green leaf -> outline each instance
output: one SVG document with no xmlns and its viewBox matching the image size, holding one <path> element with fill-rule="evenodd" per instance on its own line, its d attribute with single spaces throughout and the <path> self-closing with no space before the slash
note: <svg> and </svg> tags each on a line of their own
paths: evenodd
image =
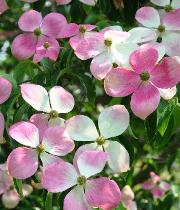
<svg viewBox="0 0 180 210">
<path fill-rule="evenodd" d="M 13 178 L 14 185 L 16 190 L 18 193 L 21 199 L 22 197 L 23 199 L 22 185 L 22 180 L 17 179 Z"/>
<path fill-rule="evenodd" d="M 145 126 L 148 139 L 149 144 L 151 144 L 153 140 L 157 130 L 157 113 L 156 111 L 154 112 L 149 116 L 146 118 L 145 122 Z"/>
<path fill-rule="evenodd" d="M 53 193 L 48 192 L 46 196 L 45 205 L 45 210 L 52 210 L 53 208 L 52 207 L 52 203 Z"/>
</svg>

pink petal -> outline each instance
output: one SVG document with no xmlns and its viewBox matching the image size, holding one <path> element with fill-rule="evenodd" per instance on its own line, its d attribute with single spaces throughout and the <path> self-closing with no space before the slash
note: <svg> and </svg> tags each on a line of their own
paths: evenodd
<svg viewBox="0 0 180 210">
<path fill-rule="evenodd" d="M 73 140 L 78 141 L 95 141 L 99 136 L 96 128 L 93 122 L 89 117 L 82 115 L 78 115 L 76 116 L 75 116 L 66 121 L 66 128 L 68 133 Z"/>
<path fill-rule="evenodd" d="M 156 187 L 151 190 L 151 191 L 153 195 L 154 198 L 161 198 L 164 194 L 164 190 L 160 189 L 162 188 Z"/>
<path fill-rule="evenodd" d="M 164 7 L 165 6 L 170 4 L 170 0 L 151 0 L 152 3 L 156 5 Z"/>
<path fill-rule="evenodd" d="M 121 195 L 120 190 L 118 186 L 114 181 L 104 177 L 95 179 L 91 180 L 88 180 L 85 189 L 85 194 L 88 204 L 89 204 L 94 207 L 98 207 L 103 210 L 108 210 L 115 209 L 117 206 L 119 204 Z"/>
<path fill-rule="evenodd" d="M 142 183 L 142 188 L 146 190 L 148 190 L 153 189 L 155 185 L 152 181 L 153 180 L 149 180 Z"/>
<path fill-rule="evenodd" d="M 117 136 L 121 134 L 128 128 L 129 124 L 129 114 L 127 109 L 122 105 L 115 105 L 104 109 L 100 114 L 99 116 L 98 123 L 101 135 L 105 138 L 109 138 Z"/>
<path fill-rule="evenodd" d="M 130 200 L 130 201 L 127 202 L 126 205 L 127 210 L 138 210 L 137 207 L 137 205 L 135 201 Z"/>
<path fill-rule="evenodd" d="M 47 92 L 45 88 L 39 85 L 29 83 L 25 83 L 20 86 L 21 88 L 21 92 L 23 99 L 35 109 L 38 111 L 48 112 L 52 111 L 51 110 L 49 102 L 49 97 Z"/>
<path fill-rule="evenodd" d="M 18 193 L 14 190 L 9 190 L 11 191 L 8 191 L 2 195 L 2 202 L 3 206 L 7 209 L 13 209 L 19 204 L 20 200 Z"/>
<path fill-rule="evenodd" d="M 162 37 L 162 44 L 165 46 L 166 50 L 166 54 L 170 56 L 179 56 L 180 54 L 180 34 L 176 33 L 169 32 L 165 33 Z"/>
<path fill-rule="evenodd" d="M 48 121 L 49 117 L 48 114 L 35 114 L 31 116 L 30 121 L 32 123 L 38 128 L 40 143 L 42 142 L 42 139 L 44 135 L 44 132 L 47 130 L 48 126 Z"/>
<path fill-rule="evenodd" d="M 42 22 L 41 27 L 42 33 L 47 36 L 54 38 L 59 38 L 59 32 L 61 31 L 65 24 L 67 24 L 66 18 L 62 15 L 58 13 L 52 12 L 45 16 Z"/>
<path fill-rule="evenodd" d="M 131 108 L 134 114 L 143 120 L 153 112 L 155 111 L 159 104 L 160 100 L 160 94 L 157 88 L 150 83 L 146 82 L 144 83 L 142 83 L 140 87 L 135 91 L 131 97 Z"/>
<path fill-rule="evenodd" d="M 180 63 L 177 59 L 177 57 L 165 57 L 160 64 L 157 65 L 151 73 L 151 80 L 153 84 L 160 88 L 170 88 L 176 85 L 180 80 Z"/>
<path fill-rule="evenodd" d="M 9 82 L 10 81 L 0 76 L 0 88 L 1 86 L 0 93 L 0 104 L 4 103 L 10 96 L 12 89 L 12 84 Z"/>
<path fill-rule="evenodd" d="M 127 185 L 124 187 L 123 188 L 121 192 L 121 200 L 124 204 L 125 203 L 130 200 L 134 200 L 134 196 L 135 198 L 134 193 L 129 185 Z"/>
<path fill-rule="evenodd" d="M 42 180 L 42 186 L 50 192 L 62 192 L 66 190 L 75 185 L 76 185 L 77 181 L 77 177 L 78 177 L 77 173 L 75 169 L 70 163 L 62 161 L 63 162 L 57 163 L 58 162 L 49 165 L 46 167 L 43 173 Z"/>
<path fill-rule="evenodd" d="M 32 57 L 35 52 L 36 48 L 37 41 L 37 37 L 30 33 L 25 33 L 27 34 L 22 34 L 17 36 L 13 41 L 11 49 L 12 53 L 14 57 L 20 60 L 25 59 Z"/>
<path fill-rule="evenodd" d="M 63 5 L 67 4 L 71 2 L 71 0 L 55 0 L 58 4 L 59 5 Z"/>
<path fill-rule="evenodd" d="M 130 33 L 121 31 L 109 30 L 105 32 L 104 35 L 104 40 L 108 39 L 112 40 L 112 43 L 116 42 L 114 43 L 118 44 L 116 43 L 121 43 L 125 41 L 130 37 Z"/>
<path fill-rule="evenodd" d="M 83 187 L 79 186 L 77 186 L 71 190 L 66 196 L 64 200 L 64 205 L 63 209 L 66 210 L 70 210 L 74 209 L 81 210 L 90 210 L 91 208 L 89 207 L 85 198 L 84 191 Z"/>
<path fill-rule="evenodd" d="M 155 66 L 158 59 L 158 52 L 157 50 L 146 45 L 142 45 L 139 49 L 132 53 L 130 57 L 130 63 L 134 71 L 138 72 L 136 73 L 141 73 L 145 71 L 146 71 L 150 72 Z"/>
<path fill-rule="evenodd" d="M 78 0 L 81 2 L 90 6 L 95 6 L 95 5 L 97 2 L 97 0 Z"/>
<path fill-rule="evenodd" d="M 6 0 L 0 0 L 0 15 L 6 11 L 7 9 L 8 11 L 8 6 L 6 2 Z"/>
<path fill-rule="evenodd" d="M 180 30 L 180 9 L 177 9 L 177 10 L 166 13 L 163 18 L 162 23 L 165 26 L 166 30 L 173 30 L 177 31 Z"/>
<path fill-rule="evenodd" d="M 45 150 L 51 154 L 59 156 L 63 156 L 73 151 L 74 147 L 74 143 L 64 128 L 60 126 L 49 127 L 45 132 L 44 135 L 42 142 L 45 148 Z"/>
<path fill-rule="evenodd" d="M 127 69 L 121 68 L 116 68 L 107 75 L 104 81 L 104 87 L 107 94 L 114 97 L 119 97 L 126 96 L 132 93 L 137 89 L 141 82 L 139 75 L 137 74 L 133 71 Z"/>
<path fill-rule="evenodd" d="M 135 18 L 139 23 L 146 27 L 153 28 L 157 28 L 160 24 L 160 18 L 157 10 L 152 7 L 141 7 L 136 13 Z"/>
<path fill-rule="evenodd" d="M 104 79 L 108 72 L 110 72 L 112 68 L 112 64 L 113 62 L 111 58 L 107 52 L 103 52 L 105 53 L 102 53 L 93 58 L 93 59 L 90 66 L 90 70 L 92 74 L 96 79 L 100 80 Z"/>
<path fill-rule="evenodd" d="M 174 87 L 166 89 L 163 89 L 159 88 L 159 90 L 161 97 L 165 100 L 169 100 L 175 96 L 177 91 L 177 89 L 175 85 Z"/>
<path fill-rule="evenodd" d="M 39 135 L 38 128 L 33 124 L 29 122 L 22 121 L 14 124 L 9 128 L 9 135 L 18 142 L 26 146 L 29 146 L 35 148 L 39 143 Z"/>
<path fill-rule="evenodd" d="M 79 30 L 79 26 L 77 24 L 73 23 L 68 23 L 70 24 L 65 24 L 63 28 L 61 30 L 58 35 L 58 38 L 67 38 L 72 36 L 77 35 L 77 34 Z"/>
<path fill-rule="evenodd" d="M 42 21 L 42 18 L 41 13 L 38 12 L 34 10 L 30 10 L 26 12 L 19 18 L 18 24 L 20 29 L 27 32 L 32 32 L 36 29 L 39 28 Z"/>
<path fill-rule="evenodd" d="M 38 167 L 38 155 L 36 151 L 32 149 L 23 147 L 21 147 L 14 149 L 9 155 L 7 161 L 8 170 L 11 176 L 16 178 L 19 179 L 25 179 L 30 177 L 37 171 Z"/>
<path fill-rule="evenodd" d="M 4 193 L 8 190 L 9 190 L 11 185 L 12 185 L 12 179 L 8 173 L 8 171 L 6 169 L 2 170 L 4 169 L 0 169 L 0 195 Z"/>
<path fill-rule="evenodd" d="M 0 111 L 0 143 L 3 143 L 4 141 L 3 135 L 4 133 L 4 126 L 5 122 L 4 121 L 4 117 L 2 113 Z"/>
<path fill-rule="evenodd" d="M 113 25 L 115 26 L 110 26 L 106 27 L 100 31 L 100 32 L 104 34 L 105 32 L 110 30 L 113 31 L 123 31 L 121 26 L 117 25 Z"/>
<path fill-rule="evenodd" d="M 161 179 L 158 175 L 153 172 L 150 172 L 150 176 L 153 184 L 157 184 L 160 180 L 161 182 Z"/>
<path fill-rule="evenodd" d="M 59 113 L 67 113 L 71 111 L 73 109 L 74 105 L 74 98 L 71 93 L 70 93 L 63 88 L 64 87 L 58 86 L 54 86 L 49 92 L 50 99 L 52 110 L 54 110 L 58 112 Z"/>
<path fill-rule="evenodd" d="M 118 142 L 114 141 L 110 141 L 106 140 L 106 142 L 104 146 L 105 150 L 108 154 L 108 164 L 112 171 L 115 173 L 125 172 L 129 170 L 130 168 L 130 157 L 127 150 L 126 150 L 124 146 L 123 146 Z"/>
<path fill-rule="evenodd" d="M 159 186 L 161 186 L 159 187 L 165 191 L 167 191 L 171 189 L 171 185 L 167 182 L 163 181 L 161 181 Z"/>
<path fill-rule="evenodd" d="M 101 151 L 83 151 L 79 156 L 77 160 L 77 164 L 80 174 L 86 177 L 87 178 L 91 176 L 95 175 L 101 172 L 105 166 L 107 159 L 107 154 L 105 152 Z"/>
<path fill-rule="evenodd" d="M 49 154 L 45 152 L 44 151 L 41 155 L 40 153 L 40 158 L 42 162 L 43 169 L 44 169 L 49 165 L 53 163 L 64 161 L 62 159 L 56 156 Z"/>
</svg>

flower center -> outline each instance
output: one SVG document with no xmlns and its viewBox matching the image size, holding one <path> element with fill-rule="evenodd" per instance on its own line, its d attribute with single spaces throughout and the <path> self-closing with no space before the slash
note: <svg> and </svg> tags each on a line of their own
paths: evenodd
<svg viewBox="0 0 180 210">
<path fill-rule="evenodd" d="M 34 30 L 34 34 L 37 36 L 40 36 L 41 34 L 41 30 L 38 28 Z"/>
<path fill-rule="evenodd" d="M 40 144 L 37 146 L 37 150 L 38 154 L 41 154 L 45 152 L 45 148 L 44 145 Z"/>
<path fill-rule="evenodd" d="M 79 176 L 77 179 L 77 183 L 80 185 L 85 185 L 86 183 L 86 177 L 84 176 Z"/>
<path fill-rule="evenodd" d="M 82 25 L 81 25 L 79 29 L 79 32 L 84 34 L 86 31 L 86 27 Z"/>
<path fill-rule="evenodd" d="M 52 119 L 53 118 L 57 118 L 58 116 L 58 112 L 54 110 L 53 110 L 49 113 L 49 117 Z"/>
<path fill-rule="evenodd" d="M 118 64 L 117 63 L 113 63 L 113 68 L 117 68 L 118 66 Z"/>
<path fill-rule="evenodd" d="M 48 49 L 50 47 L 50 43 L 49 42 L 45 42 L 43 46 L 44 46 L 45 49 Z"/>
<path fill-rule="evenodd" d="M 164 8 L 165 11 L 168 12 L 172 11 L 173 9 L 171 5 L 166 5 Z"/>
<path fill-rule="evenodd" d="M 110 47 L 112 44 L 112 40 L 110 39 L 105 39 L 104 42 L 105 46 Z"/>
<path fill-rule="evenodd" d="M 140 76 L 141 80 L 144 81 L 148 81 L 150 77 L 150 74 L 147 72 L 145 71 L 141 73 Z"/>
<path fill-rule="evenodd" d="M 166 32 L 165 31 L 165 26 L 163 25 L 159 25 L 158 30 L 160 33 Z"/>
<path fill-rule="evenodd" d="M 99 145 L 103 145 L 105 142 L 105 140 L 103 136 L 101 136 L 96 139 L 96 143 Z"/>
</svg>

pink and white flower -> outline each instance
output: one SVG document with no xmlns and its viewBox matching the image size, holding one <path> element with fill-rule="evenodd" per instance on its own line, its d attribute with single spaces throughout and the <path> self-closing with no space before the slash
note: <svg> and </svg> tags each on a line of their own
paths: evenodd
<svg viewBox="0 0 180 210">
<path fill-rule="evenodd" d="M 6 11 L 7 9 L 8 11 L 8 6 L 6 2 L 6 0 L 0 0 L 0 15 Z"/>
<path fill-rule="evenodd" d="M 25 12 L 20 18 L 18 22 L 19 27 L 24 33 L 17 36 L 14 40 L 12 44 L 12 52 L 15 57 L 20 60 L 22 59 L 26 59 L 32 57 L 35 53 L 34 60 L 36 62 L 45 57 L 47 57 L 51 59 L 56 60 L 59 52 L 59 47 L 60 49 L 58 42 L 55 40 L 58 38 L 62 38 L 61 33 L 64 33 L 64 27 L 68 25 L 66 18 L 62 15 L 58 13 L 52 12 L 54 13 L 50 13 L 43 18 L 42 17 L 41 13 L 38 12 L 34 10 L 30 10 L 30 11 Z M 38 60 L 37 58 L 38 55 Z"/>
<path fill-rule="evenodd" d="M 122 68 L 117 68 L 106 76 L 104 84 L 106 93 L 111 96 L 116 97 L 123 97 L 132 94 L 131 99 L 131 108 L 134 114 L 143 120 L 153 112 L 155 111 L 159 104 L 160 100 L 160 92 L 158 88 L 168 89 L 174 87 L 180 80 L 180 74 L 179 67 L 180 69 L 180 64 L 177 57 L 167 57 L 162 60 L 159 64 L 157 63 L 158 59 L 158 51 L 152 48 L 145 46 L 141 46 L 139 50 L 135 51 L 130 57 L 131 66 L 133 70 Z"/>
<path fill-rule="evenodd" d="M 126 209 L 129 210 L 137 210 L 137 205 L 135 201 L 134 200 L 134 193 L 129 185 L 127 185 L 122 189 L 121 194 L 121 201 Z"/>
<path fill-rule="evenodd" d="M 180 1 L 178 0 L 171 0 L 173 1 L 169 0 L 151 0 L 152 3 L 161 7 L 164 7 L 164 10 L 167 12 L 169 12 L 173 10 L 178 9 L 180 8 Z"/>
<path fill-rule="evenodd" d="M 64 156 L 69 153 L 74 149 L 74 143 L 69 136 L 64 128 L 60 126 L 54 126 L 47 129 L 44 133 L 42 140 L 39 137 L 39 131 L 37 127 L 33 124 L 29 122 L 18 122 L 11 126 L 9 130 L 9 135 L 14 139 L 21 144 L 25 145 L 27 147 L 19 147 L 13 150 L 9 155 L 7 161 L 8 170 L 11 176 L 20 179 L 25 179 L 32 176 L 36 172 L 38 168 L 38 159 L 39 155 L 43 165 L 44 168 L 49 164 L 55 161 L 63 161 L 56 156 Z"/>
<path fill-rule="evenodd" d="M 180 44 L 179 46 L 180 40 L 180 34 L 178 33 L 180 30 L 180 20 L 179 22 L 180 16 L 180 9 L 167 13 L 161 18 L 157 10 L 152 7 L 142 7 L 136 12 L 136 16 L 135 17 L 138 22 L 144 26 L 152 29 L 156 32 L 156 36 L 162 38 L 162 44 L 165 46 L 166 50 L 166 54 L 170 56 L 180 56 Z"/>
<path fill-rule="evenodd" d="M 73 117 L 66 121 L 66 127 L 67 131 L 72 139 L 76 141 L 94 141 L 94 143 L 82 145 L 77 151 L 75 157 L 75 161 L 78 157 L 83 151 L 90 150 L 98 150 L 107 152 L 108 156 L 108 162 L 109 166 L 114 173 L 124 172 L 129 170 L 129 155 L 126 149 L 119 142 L 115 141 L 107 140 L 110 138 L 115 137 L 123 133 L 127 128 L 129 124 L 129 114 L 126 108 L 122 105 L 115 105 L 104 109 L 99 115 L 98 122 L 100 134 L 98 132 L 93 122 L 89 117 L 82 115 L 78 115 Z"/>
<path fill-rule="evenodd" d="M 44 170 L 42 178 L 42 186 L 50 192 L 62 192 L 74 186 L 75 186 L 66 196 L 64 200 L 64 210 L 79 209 L 84 210 L 88 210 L 93 207 L 97 208 L 101 208 L 103 210 L 109 210 L 113 209 L 117 206 L 120 201 L 120 190 L 117 184 L 112 180 L 108 178 L 104 177 L 93 179 L 88 179 L 91 177 L 100 173 L 103 169 L 106 163 L 107 159 L 107 153 L 100 151 L 84 151 L 78 158 L 76 163 L 77 167 L 74 166 L 67 162 L 54 163 L 50 165 Z"/>
<path fill-rule="evenodd" d="M 21 92 L 23 99 L 35 109 L 35 110 L 43 112 L 48 113 L 48 114 L 41 116 L 38 117 L 43 118 L 49 119 L 52 123 L 54 122 L 62 125 L 65 121 L 63 119 L 58 117 L 59 112 L 60 113 L 67 113 L 71 111 L 73 109 L 74 105 L 74 97 L 67 91 L 62 87 L 60 86 L 55 86 L 50 89 L 48 93 L 45 88 L 39 85 L 29 83 L 25 83 L 20 86 L 21 88 Z"/>
</svg>

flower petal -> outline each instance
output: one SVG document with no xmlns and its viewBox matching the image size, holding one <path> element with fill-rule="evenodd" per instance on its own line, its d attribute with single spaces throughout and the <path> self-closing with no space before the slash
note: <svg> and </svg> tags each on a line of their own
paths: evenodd
<svg viewBox="0 0 180 210">
<path fill-rule="evenodd" d="M 42 180 L 41 182 L 43 187 L 49 191 L 50 192 L 62 192 L 70 188 L 75 185 L 76 185 L 77 181 L 77 177 L 78 177 L 77 173 L 75 169 L 70 163 L 62 161 L 63 162 L 59 162 L 53 163 L 47 166 L 43 172 Z"/>
<path fill-rule="evenodd" d="M 88 180 L 85 189 L 85 194 L 87 201 L 90 205 L 94 207 L 98 207 L 103 210 L 106 210 L 115 209 L 117 206 L 119 204 L 121 195 L 120 190 L 118 186 L 114 181 L 104 177 L 95 179 L 92 180 Z"/>
<path fill-rule="evenodd" d="M 0 104 L 4 103 L 9 97 L 11 93 L 12 89 L 12 84 L 9 82 L 10 81 L 0 76 L 0 88 L 1 86 L 0 93 Z"/>
<path fill-rule="evenodd" d="M 179 9 L 180 7 L 180 1 L 178 0 L 172 0 L 171 5 L 174 9 Z"/>
<path fill-rule="evenodd" d="M 74 209 L 81 210 L 88 210 L 92 209 L 88 206 L 88 203 L 87 203 L 85 198 L 84 191 L 83 187 L 79 186 L 77 186 L 73 188 L 66 196 L 64 200 L 64 205 L 63 209 L 66 210 L 70 210 Z"/>
<path fill-rule="evenodd" d="M 105 166 L 107 159 L 107 154 L 105 152 L 101 151 L 96 151 L 92 150 L 94 151 L 85 151 L 80 154 L 77 160 L 77 164 L 80 174 L 88 178 L 101 172 Z"/>
<path fill-rule="evenodd" d="M 164 88 L 165 89 L 170 88 L 176 85 L 180 80 L 180 63 L 177 58 L 179 57 L 165 57 L 160 64 L 157 65 L 151 73 L 151 80 L 153 84 L 160 88 Z"/>
<path fill-rule="evenodd" d="M 99 116 L 98 123 L 101 135 L 105 138 L 107 139 L 108 138 L 117 136 L 121 134 L 128 128 L 129 124 L 129 115 L 128 111 L 125 107 L 124 105 L 113 105 L 115 106 L 108 107 L 103 110 L 100 114 Z"/>
<path fill-rule="evenodd" d="M 169 100 L 174 97 L 177 91 L 177 89 L 175 85 L 174 87 L 166 89 L 163 89 L 159 88 L 160 94 L 163 99 L 168 100 Z"/>
<path fill-rule="evenodd" d="M 77 24 L 73 23 L 68 23 L 70 24 L 65 24 L 64 26 L 61 30 L 58 35 L 58 38 L 66 38 L 74 36 L 77 34 L 78 34 L 79 28 L 79 26 Z"/>
<path fill-rule="evenodd" d="M 42 18 L 41 13 L 38 12 L 34 10 L 30 10 L 26 12 L 19 18 L 18 24 L 20 29 L 27 32 L 32 32 L 36 29 L 39 28 L 42 21 Z"/>
<path fill-rule="evenodd" d="M 104 52 L 100 54 L 93 58 L 93 59 L 90 66 L 90 70 L 92 74 L 96 79 L 100 80 L 104 79 L 107 74 L 112 68 L 112 64 L 113 62 L 110 55 L 106 52 Z"/>
<path fill-rule="evenodd" d="M 25 179 L 30 177 L 37 171 L 38 167 L 38 155 L 36 151 L 32 149 L 23 147 L 21 147 L 14 149 L 9 155 L 7 161 L 8 170 L 11 176 L 16 178 L 19 179 Z"/>
<path fill-rule="evenodd" d="M 9 7 L 8 6 L 6 2 L 6 0 L 0 0 L 0 15 L 3 13 L 7 10 L 8 10 Z"/>
<path fill-rule="evenodd" d="M 51 110 L 49 102 L 49 97 L 47 92 L 45 88 L 39 85 L 29 83 L 25 83 L 20 86 L 21 88 L 21 92 L 23 99 L 35 109 L 38 111 L 48 112 L 52 111 Z"/>
<path fill-rule="evenodd" d="M 82 115 L 78 115 L 76 116 L 75 116 L 66 121 L 66 128 L 68 133 L 73 140 L 78 141 L 95 141 L 99 136 L 96 128 L 93 122 L 89 117 Z"/>
<path fill-rule="evenodd" d="M 159 91 L 156 87 L 149 83 L 142 83 L 140 87 L 135 91 L 131 97 L 131 108 L 134 114 L 143 120 L 153 112 L 155 111 L 159 104 L 160 100 L 160 95 Z"/>
<path fill-rule="evenodd" d="M 19 204 L 20 200 L 18 193 L 14 190 L 9 190 L 11 191 L 8 191 L 3 194 L 1 200 L 2 198 L 2 203 L 5 208 L 8 209 L 13 209 Z"/>
<path fill-rule="evenodd" d="M 160 17 L 157 10 L 152 7 L 141 7 L 136 13 L 135 18 L 138 22 L 142 24 L 143 26 L 151 28 L 157 28 L 160 24 Z"/>
<path fill-rule="evenodd" d="M 43 168 L 44 169 L 49 165 L 53 163 L 64 161 L 62 159 L 56 156 L 49 154 L 45 152 L 41 154 L 40 153 L 40 158 L 42 162 Z"/>
<path fill-rule="evenodd" d="M 180 30 L 180 9 L 177 9 L 177 10 L 166 13 L 163 17 L 162 24 L 165 26 L 166 30 L 171 30 L 176 31 Z"/>
<path fill-rule="evenodd" d="M 4 125 L 5 123 L 3 114 L 0 112 L 0 144 L 4 142 L 3 133 L 4 135 Z"/>
<path fill-rule="evenodd" d="M 59 34 L 62 29 L 67 22 L 66 18 L 61 14 L 53 12 L 45 16 L 42 22 L 41 27 L 42 33 L 47 36 L 54 38 L 59 38 Z"/>
<path fill-rule="evenodd" d="M 163 7 L 170 4 L 170 0 L 151 0 L 152 3 L 159 6 Z"/>
<path fill-rule="evenodd" d="M 104 87 L 107 94 L 114 97 L 121 97 L 126 96 L 132 93 L 137 89 L 141 82 L 139 75 L 137 74 L 133 71 L 127 69 L 121 68 L 117 68 L 115 69 L 106 75 L 104 82 Z"/>
<path fill-rule="evenodd" d="M 95 5 L 97 2 L 97 0 L 78 0 L 81 2 L 90 6 L 95 6 Z"/>
<path fill-rule="evenodd" d="M 146 45 L 142 45 L 139 49 L 132 53 L 130 57 L 130 63 L 134 71 L 138 72 L 136 73 L 141 73 L 145 71 L 146 71 L 150 72 L 155 66 L 157 62 L 158 58 L 158 51 L 154 48 L 152 48 Z"/>
<path fill-rule="evenodd" d="M 58 86 L 54 86 L 49 92 L 51 106 L 53 111 L 54 110 L 57 111 L 59 113 L 67 113 L 71 111 L 73 109 L 74 105 L 74 99 L 72 95 L 72 94 L 67 91 L 62 87 Z"/>
<path fill-rule="evenodd" d="M 57 4 L 59 5 L 63 5 L 67 4 L 71 2 L 71 0 L 56 0 Z"/>
<path fill-rule="evenodd" d="M 59 126 L 54 126 L 49 128 L 45 131 L 44 136 L 42 142 L 45 148 L 45 151 L 49 152 L 51 154 L 59 156 L 63 156 L 71 152 L 74 148 L 74 143 L 70 137 L 69 136 L 67 132 L 63 127 Z"/>
<path fill-rule="evenodd" d="M 130 157 L 127 150 L 126 150 L 124 146 L 122 146 L 119 142 L 113 141 L 108 141 L 106 140 L 105 146 L 105 150 L 108 154 L 108 164 L 111 169 L 114 173 L 120 173 L 128 171 L 130 168 Z"/>
<path fill-rule="evenodd" d="M 37 39 L 34 35 L 30 33 L 25 33 L 27 34 L 22 34 L 17 36 L 13 41 L 11 49 L 13 56 L 17 59 L 21 60 L 26 59 L 32 57 L 35 52 L 36 49 Z"/>
<path fill-rule="evenodd" d="M 32 147 L 35 148 L 38 144 L 39 146 L 39 135 L 38 128 L 33 124 L 29 122 L 22 121 L 14 124 L 9 128 L 9 135 L 18 142 L 26 146 Z"/>
<path fill-rule="evenodd" d="M 12 184 L 12 179 L 8 173 L 8 171 L 6 169 L 4 170 L 0 168 L 0 195 L 4 193 L 8 190 L 9 190 L 9 189 Z M 3 165 L 5 164 L 1 165 L 0 166 L 5 166 Z"/>
</svg>

